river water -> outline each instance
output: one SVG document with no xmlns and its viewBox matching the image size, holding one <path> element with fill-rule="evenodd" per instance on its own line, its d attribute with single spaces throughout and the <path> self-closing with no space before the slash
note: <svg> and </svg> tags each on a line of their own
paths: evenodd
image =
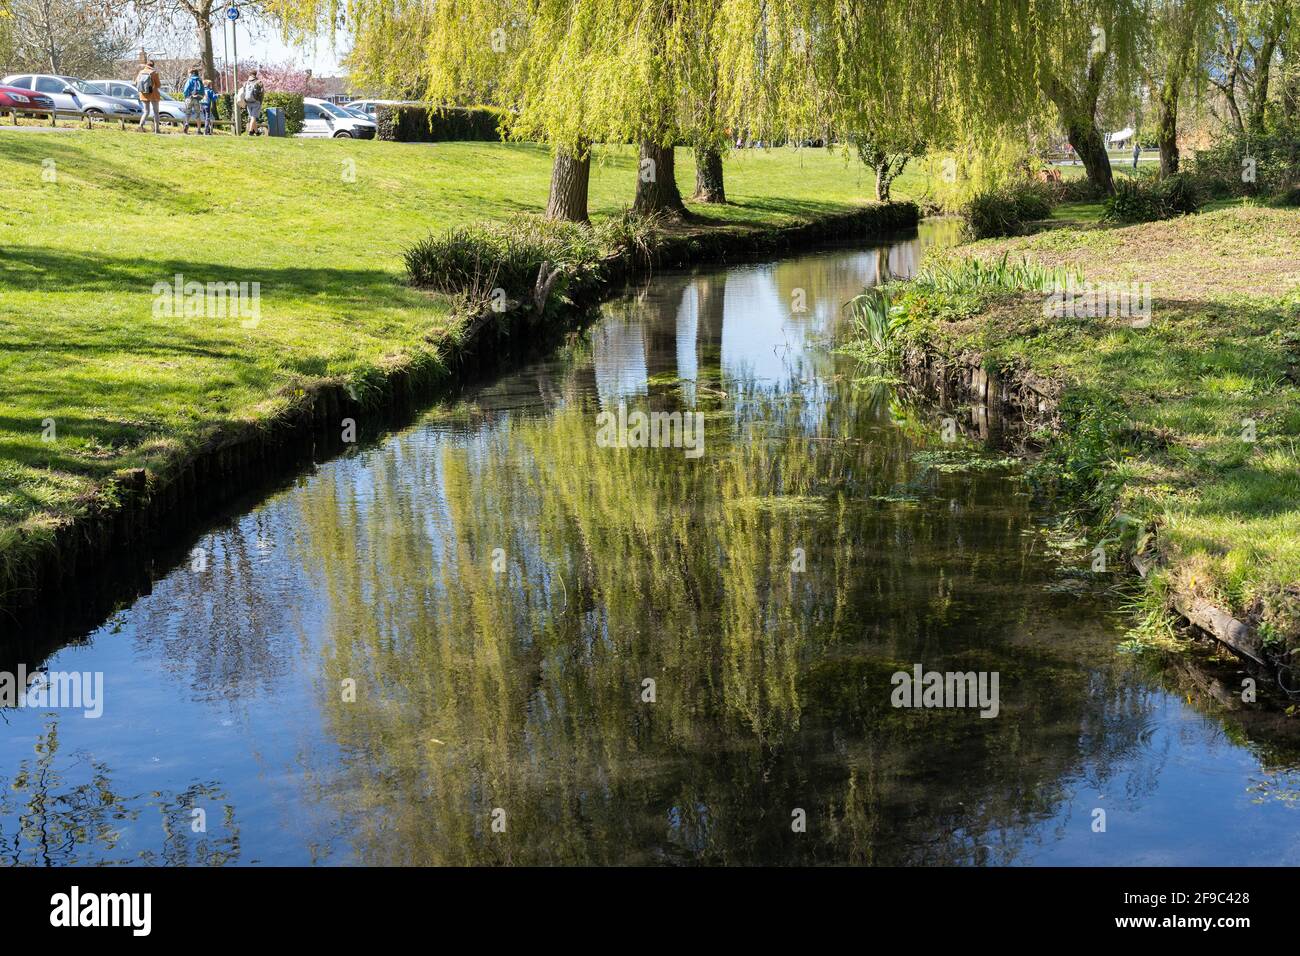
<svg viewBox="0 0 1300 956">
<path fill-rule="evenodd" d="M 372 864 L 852 863 L 859 864 L 1300 864 L 1300 761 L 1292 748 L 1254 739 L 1128 649 L 1109 578 L 1090 574 L 1087 550 L 1061 548 L 1047 515 L 1011 468 L 969 466 L 926 418 L 834 346 L 846 302 L 883 271 L 908 275 L 927 244 L 950 238 L 951 226 L 926 223 L 918 238 L 879 248 L 839 248 L 765 264 L 661 276 L 604 308 L 599 323 L 554 354 L 303 473 L 288 487 L 201 535 L 189 557 L 99 627 L 41 661 L 49 671 L 103 676 L 102 716 L 39 706 L 0 709 L 0 859 L 7 863 Z M 916 669 L 997 676 L 997 707 L 894 707 L 896 677 Z M 604 447 L 599 412 L 639 411 L 698 411 L 703 430 L 662 447 Z"/>
</svg>

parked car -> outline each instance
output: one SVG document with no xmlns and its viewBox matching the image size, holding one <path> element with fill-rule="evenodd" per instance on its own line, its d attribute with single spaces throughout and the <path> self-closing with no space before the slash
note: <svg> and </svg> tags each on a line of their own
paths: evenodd
<svg viewBox="0 0 1300 956">
<path fill-rule="evenodd" d="M 33 111 L 52 111 L 55 107 L 53 99 L 42 93 L 37 93 L 33 90 L 0 85 L 0 110 L 5 112 L 12 111 L 20 112 Z"/>
<path fill-rule="evenodd" d="M 5 76 L 0 84 L 16 87 L 25 92 L 29 90 L 49 96 L 58 110 L 73 113 L 79 113 L 88 117 L 139 118 L 143 112 L 139 102 L 107 95 L 95 85 L 76 77 L 41 74 L 24 74 Z"/>
<path fill-rule="evenodd" d="M 343 107 L 350 110 L 359 110 L 372 120 L 376 120 L 376 109 L 378 105 L 397 106 L 420 106 L 425 105 L 419 101 L 406 101 L 379 99 L 353 100 Z"/>
<path fill-rule="evenodd" d="M 303 127 L 298 136 L 309 138 L 345 138 L 372 139 L 376 136 L 377 124 L 371 120 L 360 118 L 352 112 L 325 100 L 314 98 L 305 98 Z"/>
<path fill-rule="evenodd" d="M 185 119 L 184 102 L 174 94 L 163 91 L 161 95 L 159 106 L 160 121 L 167 123 L 182 124 Z M 138 90 L 133 83 L 117 80 L 98 79 L 89 81 L 107 94 L 117 98 L 139 102 Z"/>
</svg>

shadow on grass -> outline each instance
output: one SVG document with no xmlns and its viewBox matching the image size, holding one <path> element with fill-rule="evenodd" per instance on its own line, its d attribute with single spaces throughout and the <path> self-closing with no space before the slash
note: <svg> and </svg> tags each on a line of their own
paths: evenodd
<svg viewBox="0 0 1300 956">
<path fill-rule="evenodd" d="M 93 162 L 88 162 L 87 151 L 80 143 L 64 141 L 57 137 L 10 137 L 4 140 L 0 152 L 5 158 L 20 163 L 29 163 L 39 171 L 46 160 L 53 160 L 57 172 L 73 175 L 98 187 L 113 191 L 134 202 L 157 207 L 169 213 L 192 213 L 206 211 L 212 207 L 212 199 L 185 190 L 170 182 L 164 185 L 140 176 L 140 168 L 112 163 L 97 154 Z"/>
<path fill-rule="evenodd" d="M 64 293 L 131 292 L 152 296 L 155 283 L 173 284 L 178 273 L 185 282 L 260 282 L 262 295 L 317 295 L 328 293 L 353 303 L 390 297 L 407 289 L 394 274 L 371 269 L 349 269 L 303 266 L 273 268 L 259 265 L 230 265 L 178 258 L 119 257 L 30 246 L 9 246 L 0 260 L 0 285 L 11 285 L 21 289 Z"/>
<path fill-rule="evenodd" d="M 345 314 L 391 305 L 394 299 L 418 296 L 392 274 L 365 269 L 233 267 L 184 258 L 146 260 L 26 246 L 9 247 L 0 263 L 0 287 L 64 295 L 49 301 L 47 316 L 28 308 L 22 317 L 30 323 L 22 332 L 0 327 L 0 350 L 4 354 L 6 415 L 0 417 L 0 457 L 32 467 L 98 475 L 128 463 L 140 443 L 175 430 L 178 420 L 200 428 L 225 416 L 225 395 L 237 391 L 269 394 L 293 376 L 315 377 L 326 373 L 331 358 L 321 352 L 331 324 L 317 320 L 289 330 L 285 337 L 251 342 L 230 302 L 226 318 L 154 318 L 155 282 L 173 290 L 176 274 L 185 282 L 259 282 L 264 314 L 269 300 L 322 297 Z M 118 306 L 113 320 L 104 321 L 97 299 L 113 294 L 139 304 L 138 322 Z M 54 417 L 60 442 L 40 441 L 43 418 Z M 345 318 L 340 320 L 340 337 L 354 335 Z M 142 377 L 132 364 L 151 370 Z M 86 304 L 68 307 L 79 296 Z"/>
<path fill-rule="evenodd" d="M 705 207 L 703 208 L 743 211 L 750 211 L 763 216 L 783 216 L 795 219 L 812 219 L 847 212 L 861 204 L 844 202 L 788 199 L 779 197 L 758 198 L 748 197 L 730 201 L 726 207 Z M 741 225 L 754 224 L 754 220 L 743 217 L 731 217 L 721 218 L 710 217 L 709 221 L 722 225 L 735 223 Z"/>
<path fill-rule="evenodd" d="M 1145 328 L 1117 326 L 1115 319 L 1071 319 L 1037 325 L 1044 342 L 1038 348 L 1063 355 L 1084 354 L 1087 362 L 1073 365 L 1077 388 L 1097 404 L 1119 403 L 1125 416 L 1158 428 L 1167 442 L 1180 448 L 1164 458 L 1171 471 L 1164 480 L 1183 483 L 1198 492 L 1178 504 L 1189 514 L 1202 517 L 1271 518 L 1300 511 L 1300 476 L 1279 473 L 1275 462 L 1262 461 L 1257 455 L 1294 448 L 1295 427 L 1269 413 L 1280 401 L 1300 401 L 1300 392 L 1287 377 L 1293 357 L 1269 331 L 1290 328 L 1293 322 L 1279 306 L 1246 299 L 1228 308 L 1219 303 L 1190 299 L 1156 299 L 1152 304 L 1152 325 Z M 1240 438 L 1243 425 L 1260 415 L 1258 444 Z M 1214 391 L 1206 382 L 1222 378 L 1242 383 L 1229 391 Z M 1101 339 L 1109 339 L 1107 347 L 1096 347 Z M 1147 451 L 1162 457 L 1156 447 Z"/>
</svg>

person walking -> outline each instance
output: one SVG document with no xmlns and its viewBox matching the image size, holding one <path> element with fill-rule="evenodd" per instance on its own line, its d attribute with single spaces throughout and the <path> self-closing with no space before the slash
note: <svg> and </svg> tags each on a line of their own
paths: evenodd
<svg viewBox="0 0 1300 956">
<path fill-rule="evenodd" d="M 201 132 L 205 135 L 212 135 L 214 117 L 216 110 L 217 94 L 214 88 L 215 79 L 210 77 L 203 89 L 200 102 Z"/>
<path fill-rule="evenodd" d="M 135 80 L 135 84 L 143 109 L 139 129 L 143 133 L 147 121 L 152 113 L 154 132 L 157 135 L 160 131 L 159 104 L 161 95 L 161 78 L 155 67 L 155 60 L 149 59 L 139 68 Z"/>
<path fill-rule="evenodd" d="M 195 123 L 197 129 L 201 132 L 201 110 L 204 86 L 197 67 L 193 67 L 182 89 L 182 95 L 184 102 L 185 119 L 182 133 L 187 136 L 191 120 Z"/>
<path fill-rule="evenodd" d="M 249 74 L 240 90 L 239 97 L 249 116 L 248 135 L 258 135 L 258 124 L 261 118 L 262 102 L 264 93 L 263 86 L 258 77 L 257 71 L 253 70 Z"/>
<path fill-rule="evenodd" d="M 1141 145 L 1135 134 L 1134 138 L 1133 153 L 1133 168 L 1135 172 L 1138 168 L 1139 161 L 1141 154 Z"/>
</svg>

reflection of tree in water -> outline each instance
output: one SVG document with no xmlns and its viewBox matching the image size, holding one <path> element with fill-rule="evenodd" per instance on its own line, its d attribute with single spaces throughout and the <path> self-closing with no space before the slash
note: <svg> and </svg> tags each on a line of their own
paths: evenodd
<svg viewBox="0 0 1300 956">
<path fill-rule="evenodd" d="M 233 700 L 272 690 L 290 666 L 295 647 L 288 638 L 292 630 L 290 602 L 268 598 L 277 570 L 271 560 L 276 550 L 287 550 L 291 536 L 281 525 L 279 508 L 272 506 L 257 510 L 234 525 L 215 532 L 200 541 L 205 568 L 200 572 L 185 564 L 155 586 L 155 595 L 139 603 L 141 639 L 149 642 L 148 654 L 160 656 L 170 672 L 185 676 L 198 700 Z"/>
<path fill-rule="evenodd" d="M 698 399 L 709 420 L 708 455 L 694 463 L 675 450 L 600 449 L 594 443 L 594 413 L 569 402 L 545 419 L 513 416 L 469 436 L 406 436 L 374 459 L 367 496 L 357 501 L 340 475 L 299 496 L 304 547 L 329 596 L 322 684 L 328 726 L 344 752 L 343 782 L 326 785 L 352 827 L 356 854 L 370 863 L 859 862 L 1004 862 L 1017 857 L 1033 825 L 1056 811 L 1074 780 L 1108 780 L 1148 730 L 1151 702 L 1119 672 L 1090 671 L 1056 650 L 1017 643 L 1057 599 L 1034 586 L 1042 572 L 1028 553 L 1026 504 L 991 478 L 917 477 L 908 443 L 896 432 L 871 431 L 876 397 L 837 388 L 810 423 L 804 404 L 757 393 Z M 893 710 L 889 675 L 919 660 L 929 669 L 1000 671 L 1003 716 L 985 721 L 972 712 Z M 892 507 L 869 497 L 915 479 L 939 502 Z M 715 290 L 703 288 L 697 336 L 709 341 Z M 700 376 L 719 375 L 715 352 L 701 349 Z M 357 681 L 357 702 L 343 703 L 337 689 L 346 677 Z M 808 811 L 808 833 L 790 831 L 794 808 Z M 490 831 L 493 808 L 506 811 L 506 833 Z M 652 338 L 654 363 L 669 355 L 668 342 Z M 806 571 L 790 573 L 796 547 L 807 555 Z M 671 395 L 650 385 L 650 401 L 671 406 Z M 656 703 L 641 701 L 646 678 L 655 680 Z M 507 571 L 491 569 L 496 548 L 505 552 Z"/>
<path fill-rule="evenodd" d="M 61 758 L 57 718 L 52 715 L 35 745 L 35 757 L 23 761 L 9 782 L 0 777 L 0 860 L 6 865 L 64 866 L 139 863 L 149 865 L 222 865 L 239 859 L 239 832 L 232 807 L 217 783 L 193 783 L 181 793 L 153 792 L 128 797 L 115 792 L 109 766 L 82 753 Z M 133 854 L 122 850 L 120 843 L 144 843 L 149 830 L 141 823 L 157 812 L 157 841 Z M 197 807 L 208 813 L 207 827 L 218 834 L 192 832 L 192 810 Z M 122 834 L 130 829 L 129 842 Z"/>
</svg>

